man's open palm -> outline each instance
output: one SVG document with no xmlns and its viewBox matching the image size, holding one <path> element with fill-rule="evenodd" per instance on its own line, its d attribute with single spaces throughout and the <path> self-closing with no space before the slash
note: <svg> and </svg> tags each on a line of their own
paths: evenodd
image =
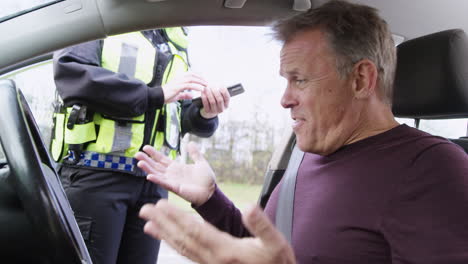
<svg viewBox="0 0 468 264">
<path fill-rule="evenodd" d="M 139 160 L 138 165 L 143 170 L 148 173 L 147 179 L 159 185 L 176 194 L 182 198 L 196 205 L 200 205 L 206 202 L 211 196 L 215 189 L 215 176 L 213 171 L 207 161 L 199 151 L 195 144 L 191 142 L 188 146 L 189 157 L 194 161 L 194 164 L 184 164 L 170 159 L 163 154 L 157 151 L 152 147 L 147 145 L 143 149 L 144 152 L 138 152 L 134 157 Z"/>
</svg>

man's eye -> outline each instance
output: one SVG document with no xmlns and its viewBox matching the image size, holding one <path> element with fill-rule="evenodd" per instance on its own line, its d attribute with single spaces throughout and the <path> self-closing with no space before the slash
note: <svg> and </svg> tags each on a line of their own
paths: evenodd
<svg viewBox="0 0 468 264">
<path fill-rule="evenodd" d="M 304 83 L 306 81 L 303 79 L 297 79 L 294 81 L 296 85 L 300 85 Z"/>
</svg>

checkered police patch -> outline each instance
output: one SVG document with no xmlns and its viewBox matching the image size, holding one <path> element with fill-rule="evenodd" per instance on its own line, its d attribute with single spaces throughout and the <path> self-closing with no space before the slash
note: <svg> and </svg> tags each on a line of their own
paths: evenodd
<svg viewBox="0 0 468 264">
<path fill-rule="evenodd" d="M 109 169 L 131 172 L 134 170 L 137 160 L 133 158 L 106 154 L 99 153 L 87 151 L 84 151 L 80 156 L 79 162 L 75 165 L 90 167 Z M 73 154 L 65 158 L 70 161 L 74 160 Z"/>
</svg>

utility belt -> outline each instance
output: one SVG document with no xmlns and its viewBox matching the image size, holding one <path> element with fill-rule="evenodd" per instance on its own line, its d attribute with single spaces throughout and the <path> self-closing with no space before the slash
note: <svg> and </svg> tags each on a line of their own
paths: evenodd
<svg viewBox="0 0 468 264">
<path fill-rule="evenodd" d="M 68 155 L 64 157 L 63 162 L 64 164 L 69 165 L 83 166 L 88 167 L 104 169 L 123 171 L 130 172 L 134 172 L 137 161 L 135 158 L 118 156 L 114 155 L 107 154 L 103 154 L 89 151 L 80 151 L 79 153 L 74 151 L 70 151 Z"/>
<path fill-rule="evenodd" d="M 144 145 L 149 144 L 163 152 L 171 159 L 175 159 L 179 153 L 181 128 L 180 113 L 180 104 L 177 102 L 168 104 L 152 113 L 142 115 L 132 118 L 116 118 L 97 113 L 89 113 L 85 107 L 77 105 L 54 112 L 54 126 L 51 147 L 52 158 L 56 161 L 68 165 L 84 166 L 105 169 L 125 171 L 134 171 L 136 162 L 133 157 Z"/>
</svg>

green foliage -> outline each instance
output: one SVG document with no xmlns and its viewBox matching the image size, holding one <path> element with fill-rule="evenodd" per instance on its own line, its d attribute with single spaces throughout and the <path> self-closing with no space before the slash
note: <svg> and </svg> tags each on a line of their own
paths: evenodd
<svg viewBox="0 0 468 264">
<path fill-rule="evenodd" d="M 220 126 L 213 137 L 206 139 L 200 139 L 191 135 L 189 140 L 198 142 L 203 147 L 205 156 L 215 172 L 218 181 L 223 182 L 243 183 L 252 184 L 259 184 L 263 183 L 264 175 L 273 152 L 275 137 L 274 128 L 267 123 L 253 120 L 252 122 L 229 121 Z"/>
</svg>

